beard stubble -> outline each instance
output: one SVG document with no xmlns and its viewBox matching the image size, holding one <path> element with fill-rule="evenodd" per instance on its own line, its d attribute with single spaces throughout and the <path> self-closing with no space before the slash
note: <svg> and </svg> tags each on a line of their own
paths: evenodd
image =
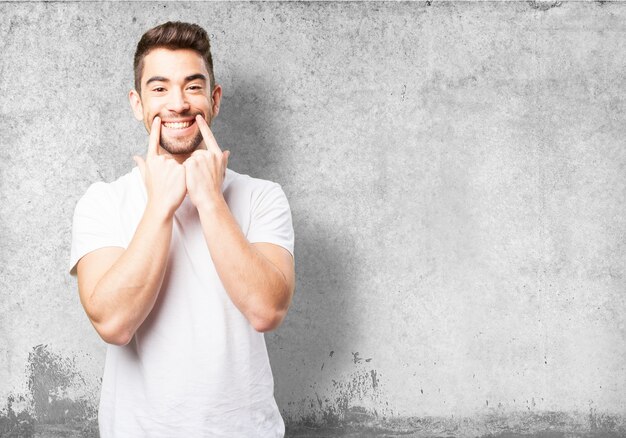
<svg viewBox="0 0 626 438">
<path fill-rule="evenodd" d="M 181 155 L 190 154 L 196 150 L 203 140 L 202 133 L 198 130 L 196 134 L 193 138 L 185 140 L 179 140 L 165 136 L 161 136 L 160 141 L 160 146 L 166 151 L 170 154 L 175 155 Z"/>
</svg>

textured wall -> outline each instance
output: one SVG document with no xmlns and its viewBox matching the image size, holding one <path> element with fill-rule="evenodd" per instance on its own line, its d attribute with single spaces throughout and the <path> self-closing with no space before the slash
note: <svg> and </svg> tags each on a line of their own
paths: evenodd
<svg viewBox="0 0 626 438">
<path fill-rule="evenodd" d="M 405 432 L 414 436 L 466 436 L 549 433 L 553 436 L 601 436 L 626 434 L 626 296 L 625 292 L 626 182 L 626 3 L 436 3 L 0 3 L 0 182 L 0 436 L 97 436 L 94 423 L 105 349 L 81 308 L 74 279 L 67 273 L 72 214 L 75 203 L 92 181 L 112 180 L 132 168 L 131 155 L 145 151 L 145 130 L 131 115 L 126 96 L 132 81 L 131 61 L 135 43 L 146 29 L 170 19 L 193 21 L 205 26 L 213 38 L 216 75 L 226 94 L 214 131 L 222 148 L 231 150 L 232 169 L 281 183 L 291 203 L 296 235 L 297 290 L 291 310 L 280 330 L 266 336 L 276 381 L 276 396 L 292 436 L 375 436 Z"/>
</svg>

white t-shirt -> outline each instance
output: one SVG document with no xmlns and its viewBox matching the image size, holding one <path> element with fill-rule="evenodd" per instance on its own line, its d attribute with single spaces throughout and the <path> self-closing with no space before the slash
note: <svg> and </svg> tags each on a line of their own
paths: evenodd
<svg viewBox="0 0 626 438">
<path fill-rule="evenodd" d="M 284 424 L 274 399 L 273 379 L 263 334 L 255 331 L 227 294 L 214 268 L 202 230 L 197 211 L 187 196 L 175 214 L 169 258 L 162 287 L 152 311 L 126 346 L 108 344 L 99 407 L 100 438 L 217 437 L 283 437 Z M 75 274 L 76 264 L 84 255 L 99 248 L 113 246 L 127 248 L 143 214 L 148 199 L 138 167 L 111 183 L 95 182 L 78 202 L 74 213 L 70 271 Z M 249 242 L 269 242 L 286 248 L 293 255 L 294 235 L 289 204 L 279 184 L 239 174 L 228 168 L 222 189 L 229 208 Z"/>
</svg>

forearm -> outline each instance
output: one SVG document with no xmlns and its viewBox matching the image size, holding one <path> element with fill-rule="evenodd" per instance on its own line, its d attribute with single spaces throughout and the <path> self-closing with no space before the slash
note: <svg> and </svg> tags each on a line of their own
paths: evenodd
<svg viewBox="0 0 626 438">
<path fill-rule="evenodd" d="M 251 245 L 245 237 L 223 198 L 219 197 L 211 206 L 198 208 L 203 231 L 215 268 L 226 291 L 235 305 L 244 315 L 257 331 L 265 331 L 273 329 L 282 321 L 289 307 L 290 293 L 284 276 L 280 270 Z"/>
<path fill-rule="evenodd" d="M 145 212 L 128 247 L 98 282 L 89 297 L 88 306 L 91 311 L 89 316 L 101 335 L 104 334 L 116 344 L 126 344 L 151 311 L 158 295 L 167 262 L 172 230 L 172 219 L 148 207 Z"/>
</svg>

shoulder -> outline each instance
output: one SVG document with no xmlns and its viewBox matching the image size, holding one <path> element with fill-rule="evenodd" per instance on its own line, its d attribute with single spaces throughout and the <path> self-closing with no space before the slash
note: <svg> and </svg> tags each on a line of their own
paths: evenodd
<svg viewBox="0 0 626 438">
<path fill-rule="evenodd" d="M 138 168 L 135 168 L 126 174 L 111 182 L 98 181 L 91 184 L 78 202 L 79 204 L 84 203 L 109 203 L 118 201 L 126 195 L 129 190 L 139 190 L 142 188 L 141 179 Z"/>
<path fill-rule="evenodd" d="M 249 199 L 253 200 L 270 192 L 278 190 L 282 192 L 281 185 L 275 182 L 269 180 L 258 178 L 245 174 L 240 174 L 228 168 L 224 184 L 224 194 L 232 196 L 250 196 Z"/>
<path fill-rule="evenodd" d="M 286 214 L 290 214 L 289 204 L 286 196 L 282 189 L 281 185 L 272 181 L 234 172 L 229 169 L 223 187 L 224 196 L 232 212 L 237 216 L 242 218 L 247 217 L 257 218 L 271 214 L 277 215 Z"/>
<path fill-rule="evenodd" d="M 242 174 L 227 168 L 226 173 L 225 184 L 225 189 L 245 189 L 256 190 L 270 188 L 274 186 L 279 186 L 279 184 L 272 181 L 251 176 L 246 174 Z"/>
</svg>

